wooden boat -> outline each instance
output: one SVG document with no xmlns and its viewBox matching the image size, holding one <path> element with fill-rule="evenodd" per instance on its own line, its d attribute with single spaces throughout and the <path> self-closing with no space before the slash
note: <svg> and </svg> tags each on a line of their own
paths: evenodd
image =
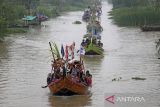
<svg viewBox="0 0 160 107">
<path fill-rule="evenodd" d="M 84 95 L 88 93 L 88 88 L 91 86 L 92 82 L 91 83 L 92 79 L 92 78 L 90 74 L 86 72 L 86 74 L 85 74 L 82 72 L 81 71 L 82 75 L 85 75 L 85 77 L 81 76 L 83 77 L 81 79 L 80 74 L 78 77 L 76 74 L 76 76 L 71 73 L 67 72 L 66 72 L 62 74 L 60 74 L 60 75 L 57 79 L 56 74 L 57 71 L 55 71 L 55 72 L 51 74 L 51 75 L 47 77 L 47 83 L 50 90 L 54 95 L 68 95 L 66 96 L 78 94 L 79 95 Z M 68 69 L 74 68 L 73 67 L 73 65 L 76 65 L 77 67 L 77 69 L 83 69 L 82 66 L 79 61 L 77 61 L 68 65 L 69 66 Z M 82 79 L 84 77 L 83 82 Z M 61 64 L 63 64 L 62 62 Z M 53 77 L 54 75 L 54 79 Z"/>
<path fill-rule="evenodd" d="M 79 83 L 75 82 L 71 76 L 66 76 L 68 77 L 62 78 L 54 82 L 51 82 L 48 86 L 51 92 L 55 95 L 75 95 L 73 94 L 83 95 L 87 94 L 88 88 L 88 86 L 82 83 Z"/>
<path fill-rule="evenodd" d="M 52 62 L 52 68 L 51 73 L 48 74 L 47 81 L 47 86 L 46 86 L 43 88 L 49 87 L 50 91 L 55 95 L 72 95 L 76 94 L 80 95 L 84 95 L 88 93 L 88 88 L 91 87 L 92 83 L 92 75 L 87 70 L 85 73 L 84 65 L 82 60 L 76 60 L 73 58 L 69 60 L 68 57 L 65 61 L 62 57 L 61 59 L 58 49 L 58 48 L 55 43 L 54 46 L 54 50 L 53 48 L 52 49 L 51 43 L 49 43 L 51 48 L 52 54 L 54 59 Z M 65 49 L 66 53 L 64 53 L 68 56 L 67 48 Z M 61 49 L 63 49 L 62 47 Z M 54 51 L 53 53 L 53 49 Z M 74 55 L 73 53 L 72 55 Z M 61 51 L 62 53 L 62 50 Z M 55 54 L 56 53 L 58 54 Z"/>
<path fill-rule="evenodd" d="M 142 26 L 141 29 L 143 31 L 160 31 L 160 25 L 148 26 L 144 25 L 146 26 Z"/>
</svg>

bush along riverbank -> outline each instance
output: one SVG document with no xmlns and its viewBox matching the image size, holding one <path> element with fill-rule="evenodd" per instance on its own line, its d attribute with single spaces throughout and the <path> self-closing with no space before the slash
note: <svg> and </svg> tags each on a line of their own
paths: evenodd
<svg viewBox="0 0 160 107">
<path fill-rule="evenodd" d="M 57 0 L 19 0 L 11 0 L 13 1 L 7 0 L 1 0 L 0 3 L 0 37 L 6 36 L 7 34 L 16 33 L 23 33 L 27 32 L 26 28 L 30 25 L 41 25 L 39 24 L 43 21 L 45 21 L 49 18 L 53 18 L 59 16 L 62 12 L 73 11 L 81 10 L 87 7 L 91 3 L 90 0 L 77 0 L 79 1 L 73 0 L 67 0 L 63 1 Z M 43 19 L 39 21 L 39 17 L 41 17 L 43 16 Z M 46 19 L 44 19 L 45 16 Z"/>
<path fill-rule="evenodd" d="M 114 23 L 120 26 L 136 26 L 153 25 L 160 25 L 160 8 L 159 1 L 157 4 L 156 1 L 151 3 L 152 2 L 147 2 L 147 0 L 138 1 L 136 0 L 122 0 L 124 1 L 118 4 L 117 2 L 120 2 L 117 0 L 112 0 L 113 6 L 113 8 L 111 12 L 110 13 L 111 17 L 114 21 Z"/>
</svg>

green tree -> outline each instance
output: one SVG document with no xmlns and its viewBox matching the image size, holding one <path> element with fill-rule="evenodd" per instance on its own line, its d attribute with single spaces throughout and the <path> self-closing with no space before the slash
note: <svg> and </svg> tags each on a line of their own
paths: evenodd
<svg viewBox="0 0 160 107">
<path fill-rule="evenodd" d="M 0 17 L 0 37 L 2 37 L 5 33 L 7 29 L 7 23 L 5 19 Z"/>
</svg>

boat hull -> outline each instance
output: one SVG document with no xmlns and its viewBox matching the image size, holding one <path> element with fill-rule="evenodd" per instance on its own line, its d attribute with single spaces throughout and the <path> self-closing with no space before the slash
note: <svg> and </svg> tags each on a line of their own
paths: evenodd
<svg viewBox="0 0 160 107">
<path fill-rule="evenodd" d="M 93 50 L 92 50 L 85 52 L 85 55 L 101 55 L 101 54 Z"/>
<path fill-rule="evenodd" d="M 50 83 L 48 87 L 49 87 L 50 91 L 55 95 L 76 95 L 74 94 L 82 95 L 87 94 L 88 88 L 89 87 L 81 83 L 74 82 L 71 77 L 66 77 L 62 79 L 61 79 L 56 82 L 54 82 Z"/>
</svg>

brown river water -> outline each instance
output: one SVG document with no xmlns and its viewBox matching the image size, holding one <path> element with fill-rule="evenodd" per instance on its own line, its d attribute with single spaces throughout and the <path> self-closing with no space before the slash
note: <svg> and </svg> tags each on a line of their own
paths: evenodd
<svg viewBox="0 0 160 107">
<path fill-rule="evenodd" d="M 42 90 L 41 86 L 46 85 L 46 75 L 50 72 L 51 68 L 51 54 L 49 48 L 48 41 L 55 41 L 58 45 L 65 44 L 71 44 L 74 40 L 78 49 L 83 36 L 86 31 L 86 22 L 79 25 L 72 24 L 76 20 L 81 20 L 83 12 L 72 12 L 66 13 L 61 16 L 43 23 L 44 26 L 35 28 L 31 28 L 28 33 L 24 34 L 11 35 L 5 38 L 5 42 L 0 44 L 0 107 L 101 107 L 105 106 L 105 94 L 108 93 L 160 93 L 160 59 L 157 58 L 155 44 L 156 39 L 160 37 L 160 32 L 143 32 L 138 28 L 134 28 L 118 27 L 117 25 L 113 24 L 111 19 L 109 19 L 108 12 L 112 9 L 112 5 L 107 3 L 103 3 L 103 7 L 102 24 L 104 30 L 102 34 L 102 41 L 104 44 L 104 57 L 85 57 L 84 60 L 86 68 L 90 70 L 93 76 L 93 86 L 90 91 L 91 94 L 82 96 L 62 96 L 60 97 L 51 95 L 51 94 L 48 88 Z M 145 80 L 132 80 L 131 77 L 142 77 L 147 79 Z M 159 107 L 160 105 L 157 101 L 151 107 Z M 112 81 L 113 78 L 118 78 L 122 76 L 122 79 L 118 81 Z M 160 94 L 155 94 L 159 96 Z"/>
</svg>

